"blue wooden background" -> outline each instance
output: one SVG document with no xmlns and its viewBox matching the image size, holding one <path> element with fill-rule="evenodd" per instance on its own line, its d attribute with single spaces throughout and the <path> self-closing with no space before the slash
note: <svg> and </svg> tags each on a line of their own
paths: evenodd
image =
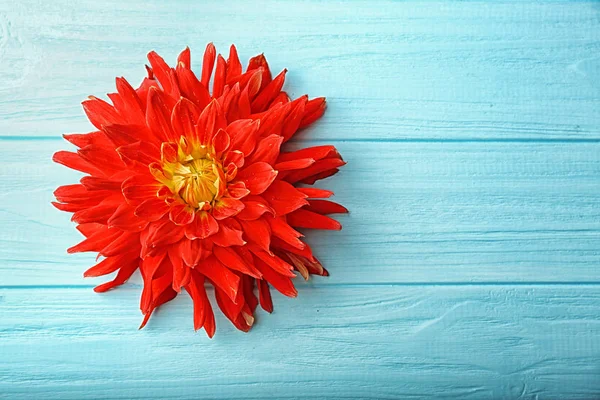
<svg viewBox="0 0 600 400">
<path fill-rule="evenodd" d="M 447 398 L 600 399 L 600 3 L 590 1 L 478 1 L 335 1 L 251 2 L 226 0 L 211 5 L 193 1 L 66 1 L 0 0 L 0 395 L 1 399 L 270 398 Z M 179 51 L 189 44 L 195 68 L 208 41 L 222 51 L 235 42 L 243 59 L 264 51 L 275 70 L 289 68 L 287 90 L 294 95 L 327 96 L 329 107 L 324 118 L 301 136 L 302 144 L 329 143 L 337 145 L 349 164 L 325 184 L 352 213 L 343 217 L 344 231 L 311 234 L 310 240 L 332 276 L 301 283 L 297 300 L 274 295 L 275 313 L 259 313 L 257 325 L 248 335 L 237 331 L 219 314 L 215 339 L 192 329 L 191 301 L 183 295 L 157 312 L 145 330 L 139 331 L 139 279 L 110 294 L 99 295 L 90 290 L 99 281 L 82 279 L 82 273 L 93 261 L 93 255 L 67 255 L 65 249 L 80 240 L 67 215 L 50 207 L 54 187 L 75 181 L 79 175 L 49 161 L 53 151 L 67 147 L 60 134 L 91 130 L 79 104 L 87 95 L 112 92 L 116 75 L 140 82 L 147 51 L 154 48 L 172 62 Z"/>
</svg>

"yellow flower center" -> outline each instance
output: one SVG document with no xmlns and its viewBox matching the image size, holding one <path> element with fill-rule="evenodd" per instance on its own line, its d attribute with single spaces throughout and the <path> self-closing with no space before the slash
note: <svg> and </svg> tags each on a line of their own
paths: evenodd
<svg viewBox="0 0 600 400">
<path fill-rule="evenodd" d="M 225 178 L 222 166 L 204 146 L 188 144 L 183 137 L 178 145 L 177 154 L 169 155 L 163 149 L 162 169 L 161 177 L 155 174 L 156 178 L 168 188 L 175 197 L 180 199 L 191 207 L 197 209 L 209 209 L 213 202 L 221 197 L 225 189 Z"/>
</svg>

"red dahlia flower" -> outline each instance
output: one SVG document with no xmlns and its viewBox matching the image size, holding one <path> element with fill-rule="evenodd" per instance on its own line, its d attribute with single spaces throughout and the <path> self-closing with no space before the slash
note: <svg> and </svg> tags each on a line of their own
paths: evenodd
<svg viewBox="0 0 600 400">
<path fill-rule="evenodd" d="M 211 94 L 208 89 L 216 54 L 214 45 L 209 44 L 205 52 L 200 80 L 190 68 L 190 52 L 187 48 L 179 55 L 176 68 L 170 68 L 156 52 L 149 52 L 148 76 L 136 90 L 123 78 L 116 78 L 117 93 L 108 94 L 112 105 L 94 96 L 83 102 L 83 108 L 96 130 L 90 133 L 65 135 L 65 139 L 79 148 L 76 153 L 59 150 L 53 157 L 53 161 L 87 174 L 78 184 L 62 186 L 55 191 L 57 209 L 74 213 L 72 219 L 86 238 L 67 252 L 96 251 L 103 259 L 85 272 L 84 276 L 99 276 L 117 272 L 113 280 L 94 288 L 98 293 L 123 284 L 139 267 L 143 280 L 140 310 L 145 315 L 142 328 L 155 308 L 173 299 L 184 287 L 194 301 L 194 329 L 204 328 L 211 338 L 215 330 L 214 314 L 205 289 L 206 281 L 213 285 L 218 306 L 239 330 L 248 331 L 254 323 L 254 312 L 259 302 L 264 310 L 272 312 L 270 285 L 286 296 L 295 297 L 297 292 L 291 280 L 297 270 L 306 280 L 310 274 L 328 275 L 296 228 L 341 229 L 340 224 L 325 214 L 348 212 L 344 207 L 326 200 L 333 193 L 327 190 L 301 186 L 335 174 L 344 163 L 334 146 L 318 146 L 290 152 L 280 152 L 280 146 L 302 128 L 317 120 L 324 112 L 325 98 L 309 100 L 306 95 L 292 101 L 282 89 L 286 70 L 273 79 L 263 54 L 252 58 L 244 73 L 235 47 L 231 46 L 228 61 L 218 55 Z"/>
</svg>

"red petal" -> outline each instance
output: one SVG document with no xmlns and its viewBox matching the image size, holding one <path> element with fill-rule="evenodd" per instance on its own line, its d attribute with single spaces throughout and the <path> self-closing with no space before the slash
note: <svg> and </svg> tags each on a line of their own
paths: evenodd
<svg viewBox="0 0 600 400">
<path fill-rule="evenodd" d="M 138 268 L 139 264 L 139 258 L 135 258 L 130 262 L 125 264 L 121 264 L 120 268 L 116 276 L 113 280 L 97 286 L 93 290 L 98 293 L 105 292 L 117 286 L 121 285 L 127 281 L 131 276 Z"/>
<path fill-rule="evenodd" d="M 291 278 L 295 277 L 292 266 L 279 257 L 273 254 L 269 254 L 269 253 L 255 246 L 251 246 L 248 247 L 251 251 L 254 254 L 271 268 L 279 274 Z M 258 261 L 256 257 L 254 261 Z"/>
<path fill-rule="evenodd" d="M 270 244 L 271 230 L 269 225 L 264 219 L 260 219 L 249 221 L 239 220 L 241 226 L 246 235 L 249 242 L 253 242 L 266 252 L 270 252 Z"/>
<path fill-rule="evenodd" d="M 278 163 L 288 161 L 305 158 L 311 158 L 317 160 L 328 158 L 340 158 L 339 154 L 334 146 L 330 145 L 324 145 L 322 146 L 318 146 L 301 149 L 293 152 L 281 153 L 277 161 Z"/>
<path fill-rule="evenodd" d="M 316 161 L 313 165 L 307 168 L 300 170 L 296 170 L 285 176 L 285 180 L 291 183 L 295 183 L 320 174 L 326 172 L 334 170 L 341 166 L 345 165 L 345 162 L 343 160 L 336 158 L 329 158 Z"/>
<path fill-rule="evenodd" d="M 116 148 L 116 150 L 121 159 L 128 165 L 132 165 L 136 161 L 140 163 L 147 172 L 147 165 L 160 160 L 159 159 L 160 152 L 156 146 L 149 142 L 144 141 L 140 141 Z"/>
<path fill-rule="evenodd" d="M 137 206 L 134 212 L 135 215 L 148 221 L 156 221 L 163 217 L 169 211 L 170 207 L 165 201 L 166 200 L 155 197 L 146 200 Z"/>
<path fill-rule="evenodd" d="M 177 68 L 176 73 L 177 79 L 179 84 L 179 88 L 183 96 L 191 101 L 202 110 L 205 107 L 210 103 L 211 99 L 208 89 L 198 80 L 196 76 L 191 70 L 183 68 Z"/>
<path fill-rule="evenodd" d="M 231 217 L 239 213 L 244 208 L 244 204 L 239 200 L 232 198 L 222 198 L 217 201 L 213 207 L 212 212 L 213 217 L 217 220 L 222 220 L 226 218 Z"/>
<path fill-rule="evenodd" d="M 269 135 L 259 141 L 257 147 L 248 160 L 249 164 L 261 161 L 267 163 L 271 165 L 275 164 L 280 151 L 280 147 L 283 141 L 282 137 L 278 135 Z"/>
<path fill-rule="evenodd" d="M 157 193 L 161 186 L 162 185 L 152 177 L 147 175 L 133 175 L 122 182 L 122 191 L 123 195 L 129 204 L 134 205 L 140 204 L 141 202 L 150 198 L 156 198 Z"/>
<path fill-rule="evenodd" d="M 211 143 L 214 136 L 217 131 L 226 127 L 226 121 L 222 113 L 219 103 L 216 101 L 212 101 L 203 110 L 197 122 L 196 131 L 196 136 L 201 144 L 207 145 Z"/>
<path fill-rule="evenodd" d="M 255 220 L 257 219 L 267 212 L 275 215 L 274 211 L 266 201 L 262 197 L 258 196 L 250 196 L 243 201 L 245 206 L 244 210 L 235 217 L 240 220 Z"/>
<path fill-rule="evenodd" d="M 64 151 L 58 151 L 53 155 L 52 160 L 57 163 L 67 166 L 69 168 L 86 173 L 99 176 L 105 176 L 105 173 L 88 162 L 82 159 L 78 154 L 70 152 Z"/>
<path fill-rule="evenodd" d="M 238 181 L 227 186 L 228 193 L 231 198 L 238 199 L 238 200 L 247 196 L 250 192 L 246 187 L 244 183 Z"/>
<path fill-rule="evenodd" d="M 137 258 L 131 254 L 127 254 L 114 257 L 109 257 L 103 260 L 99 263 L 84 272 L 84 277 L 96 277 L 105 275 L 113 272 L 120 268 L 126 264 L 135 262 L 137 265 Z"/>
<path fill-rule="evenodd" d="M 331 197 L 334 193 L 332 191 L 316 188 L 295 188 L 299 191 L 307 195 L 308 198 L 327 198 Z"/>
<path fill-rule="evenodd" d="M 250 59 L 247 69 L 248 70 L 260 69 L 262 72 L 262 78 L 261 89 L 267 86 L 271 82 L 272 78 L 268 63 L 263 53 L 259 55 L 254 57 Z"/>
<path fill-rule="evenodd" d="M 123 122 L 122 118 L 120 117 L 115 108 L 105 101 L 90 95 L 89 99 L 82 102 L 84 110 L 90 121 L 97 129 L 101 129 L 105 125 L 118 124 Z"/>
<path fill-rule="evenodd" d="M 256 280 L 259 291 L 259 300 L 262 308 L 269 313 L 273 313 L 273 305 L 269 288 L 268 284 L 266 280 Z"/>
<path fill-rule="evenodd" d="M 252 266 L 245 263 L 243 259 L 232 249 L 228 247 L 222 247 L 216 246 L 213 251 L 217 259 L 226 266 L 231 269 L 238 271 L 242 273 L 256 278 L 261 278 L 262 274 Z"/>
<path fill-rule="evenodd" d="M 306 199 L 306 195 L 299 191 L 293 186 L 286 182 L 278 180 L 272 183 L 270 187 L 261 195 L 267 200 L 275 212 L 276 217 L 277 216 L 288 214 L 308 204 Z"/>
<path fill-rule="evenodd" d="M 215 285 L 225 292 L 232 301 L 235 301 L 236 296 L 240 286 L 240 278 L 226 267 L 213 256 L 208 258 L 197 265 L 195 269 L 211 280 Z"/>
<path fill-rule="evenodd" d="M 194 221 L 195 213 L 193 209 L 186 205 L 182 204 L 177 204 L 172 206 L 169 213 L 169 217 L 171 221 L 177 225 L 184 226 L 190 224 Z"/>
<path fill-rule="evenodd" d="M 326 103 L 325 98 L 321 97 L 310 100 L 307 103 L 305 109 L 304 116 L 300 124 L 299 129 L 307 126 L 314 122 L 321 117 L 324 113 L 326 107 Z"/>
<path fill-rule="evenodd" d="M 241 227 L 238 222 L 233 219 L 228 219 L 220 222 L 219 227 L 219 231 L 210 238 L 216 245 L 223 247 L 236 246 L 242 246 L 246 244 L 242 237 L 243 231 L 242 233 Z"/>
<path fill-rule="evenodd" d="M 333 219 L 326 216 L 302 209 L 300 209 L 288 215 L 287 218 L 288 223 L 292 226 L 302 228 L 322 229 L 331 230 L 341 230 L 342 228 L 340 223 Z"/>
<path fill-rule="evenodd" d="M 158 55 L 155 51 L 148 52 L 148 59 L 152 67 L 152 70 L 157 79 L 160 83 L 163 89 L 167 93 L 171 93 L 173 89 L 172 84 L 170 77 L 170 73 L 171 69 L 166 63 L 163 58 Z"/>
<path fill-rule="evenodd" d="M 190 282 L 185 288 L 193 300 L 194 328 L 196 330 L 200 329 L 204 324 L 206 316 L 207 301 L 204 285 L 204 277 L 194 271 L 192 271 Z M 209 303 L 207 307 L 210 307 Z"/>
<path fill-rule="evenodd" d="M 123 77 L 119 78 L 116 78 L 116 86 L 119 94 L 123 102 L 123 115 L 129 123 L 139 125 L 145 125 L 145 116 L 143 104 L 135 90 Z"/>
<path fill-rule="evenodd" d="M 230 144 L 230 137 L 224 129 L 219 129 L 212 139 L 212 143 L 215 155 L 219 159 L 223 153 L 229 148 Z"/>
<path fill-rule="evenodd" d="M 219 225 L 213 216 L 205 211 L 198 211 L 195 217 L 193 223 L 186 226 L 185 234 L 187 238 L 191 240 L 198 239 L 203 239 L 208 237 L 217 233 L 219 229 Z"/>
<path fill-rule="evenodd" d="M 290 297 L 297 297 L 297 291 L 289 277 L 283 276 L 276 272 L 264 262 L 257 259 L 256 266 L 259 271 L 263 273 L 263 278 L 269 283 L 277 290 L 284 295 Z"/>
<path fill-rule="evenodd" d="M 80 243 L 66 250 L 70 254 L 80 252 L 85 252 L 92 251 L 97 252 L 113 241 L 120 236 L 121 232 L 117 229 L 107 229 L 105 225 L 99 225 L 103 227 L 97 230 Z M 88 224 L 83 224 L 78 226 L 81 227 Z"/>
<path fill-rule="evenodd" d="M 304 114 L 305 108 L 308 98 L 309 97 L 305 95 L 297 99 L 292 102 L 292 107 L 290 112 L 287 116 L 284 122 L 282 130 L 282 135 L 287 142 L 290 139 L 298 129 L 302 120 Z"/>
<path fill-rule="evenodd" d="M 348 213 L 347 209 L 341 205 L 337 203 L 325 200 L 309 200 L 309 206 L 304 209 L 321 214 Z"/>
<path fill-rule="evenodd" d="M 186 46 L 186 47 L 179 55 L 177 59 L 178 65 L 182 65 L 183 67 L 188 69 L 191 68 L 191 53 L 189 47 Z"/>
<path fill-rule="evenodd" d="M 215 74 L 213 82 L 213 98 L 217 98 L 221 96 L 223 92 L 224 87 L 226 78 L 226 70 L 227 68 L 225 59 L 219 54 L 217 58 L 217 63 L 215 71 Z"/>
<path fill-rule="evenodd" d="M 244 164 L 244 155 L 241 151 L 237 150 L 232 150 L 234 151 L 229 151 L 226 155 L 223 161 L 223 165 L 228 165 L 231 163 L 235 164 L 238 168 L 241 168 Z"/>
<path fill-rule="evenodd" d="M 268 163 L 262 162 L 256 162 L 238 172 L 237 179 L 243 182 L 251 194 L 262 194 L 271 184 L 275 180 L 277 173 Z"/>
<path fill-rule="evenodd" d="M 256 140 L 259 134 L 260 121 L 255 121 L 248 119 L 243 120 L 238 120 L 231 123 L 226 129 L 230 137 L 231 141 L 230 149 L 239 150 L 244 155 L 249 155 L 254 149 L 256 144 Z"/>
<path fill-rule="evenodd" d="M 281 73 L 276 76 L 257 96 L 252 103 L 252 109 L 254 113 L 264 111 L 280 92 L 285 80 L 285 75 L 288 69 L 284 69 Z"/>
<path fill-rule="evenodd" d="M 238 55 L 237 50 L 234 45 L 231 45 L 230 50 L 229 57 L 227 61 L 227 76 L 226 81 L 228 81 L 232 78 L 241 75 L 242 71 L 242 66 Z"/>
<path fill-rule="evenodd" d="M 122 203 L 116 210 L 111 217 L 107 222 L 108 226 L 118 228 L 127 231 L 138 232 L 146 228 L 149 222 L 133 214 L 135 209 L 135 208 L 126 203 Z"/>
<path fill-rule="evenodd" d="M 214 65 L 216 55 L 216 51 L 215 47 L 213 43 L 209 43 L 206 48 L 203 58 L 202 73 L 201 78 L 201 82 L 207 89 L 209 83 L 212 72 Z"/>
<path fill-rule="evenodd" d="M 81 184 L 74 184 L 72 185 L 66 185 L 58 187 L 53 194 L 59 202 L 68 203 L 83 203 L 88 204 L 92 203 L 92 205 L 97 204 L 102 200 L 114 192 L 106 190 L 98 191 L 91 191 Z M 82 182 L 86 178 L 93 178 L 91 177 L 83 177 Z M 96 179 L 102 179 L 101 177 Z"/>
<path fill-rule="evenodd" d="M 168 252 L 169 259 L 173 267 L 172 289 L 179 293 L 181 291 L 181 287 L 186 286 L 190 282 L 191 274 L 191 270 L 188 266 L 184 265 L 181 255 L 177 252 L 176 247 L 171 247 Z"/>
<path fill-rule="evenodd" d="M 106 224 L 108 220 L 113 214 L 117 207 L 115 204 L 102 204 L 101 204 L 82 210 L 75 212 L 72 217 L 72 221 L 82 224 L 83 223 L 88 223 L 95 222 L 99 223 Z"/>
<path fill-rule="evenodd" d="M 171 124 L 176 137 L 191 137 L 195 131 L 195 124 L 199 117 L 199 111 L 197 106 L 189 100 L 185 98 L 181 98 L 174 107 L 171 116 Z"/>
<path fill-rule="evenodd" d="M 172 129 L 171 124 L 171 110 L 167 105 L 164 98 L 164 94 L 154 87 L 149 90 L 146 114 L 146 122 L 148 127 L 155 137 L 160 139 L 162 141 L 177 141 L 178 139 Z"/>
<path fill-rule="evenodd" d="M 141 246 L 140 241 L 140 237 L 139 233 L 131 232 L 122 232 L 122 234 L 101 250 L 100 249 L 99 254 L 103 256 L 108 257 L 116 256 L 125 252 L 134 251 L 139 255 L 139 250 Z"/>
<path fill-rule="evenodd" d="M 273 235 L 279 238 L 290 245 L 301 250 L 304 249 L 305 245 L 299 238 L 303 236 L 301 233 L 295 230 L 288 224 L 284 218 L 270 218 L 266 220 L 269 222 L 271 229 Z"/>
<path fill-rule="evenodd" d="M 282 162 L 275 164 L 275 169 L 279 171 L 283 171 L 303 169 L 308 167 L 314 164 L 315 160 L 311 158 L 306 158 L 302 159 L 299 159 Z"/>
</svg>

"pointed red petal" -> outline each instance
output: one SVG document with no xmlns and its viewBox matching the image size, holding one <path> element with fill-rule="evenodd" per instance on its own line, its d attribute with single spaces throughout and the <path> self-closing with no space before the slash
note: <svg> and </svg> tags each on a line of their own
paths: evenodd
<svg viewBox="0 0 600 400">
<path fill-rule="evenodd" d="M 304 209 L 321 214 L 345 213 L 349 213 L 347 209 L 341 205 L 337 203 L 325 200 L 309 200 L 309 206 Z"/>
<path fill-rule="evenodd" d="M 164 199 L 154 197 L 146 200 L 139 204 L 136 208 L 134 212 L 135 215 L 148 221 L 156 221 L 163 217 L 168 211 L 169 213 L 170 206 L 166 203 Z"/>
<path fill-rule="evenodd" d="M 339 222 L 329 217 L 302 209 L 301 209 L 287 215 L 288 224 L 294 227 L 331 230 L 341 230 L 342 228 Z"/>
<path fill-rule="evenodd" d="M 91 123 L 98 129 L 102 129 L 102 125 L 107 125 L 123 123 L 122 119 L 117 112 L 115 108 L 103 100 L 90 95 L 89 99 L 82 102 L 83 108 Z"/>
<path fill-rule="evenodd" d="M 263 278 L 269 283 L 278 291 L 284 295 L 290 297 L 297 297 L 297 291 L 294 286 L 290 278 L 291 277 L 284 276 L 274 271 L 271 267 L 261 260 L 256 260 L 256 266 L 259 271 L 263 274 Z"/>
<path fill-rule="evenodd" d="M 226 70 L 227 68 L 225 59 L 219 54 L 217 58 L 217 63 L 215 71 L 215 74 L 213 82 L 213 98 L 217 98 L 221 96 L 223 92 L 224 87 L 226 78 Z"/>
<path fill-rule="evenodd" d="M 244 183 L 251 194 L 261 194 L 270 186 L 277 176 L 277 172 L 268 164 L 264 162 L 259 162 L 252 164 L 238 172 L 237 177 L 238 180 L 244 182 Z"/>
<path fill-rule="evenodd" d="M 213 256 L 201 262 L 197 265 L 195 269 L 207 277 L 217 286 L 226 293 L 229 298 L 234 301 L 240 286 L 240 279 L 236 274 L 232 272 Z"/>
<path fill-rule="evenodd" d="M 288 214 L 308 204 L 306 199 L 306 195 L 299 191 L 293 186 L 286 182 L 277 180 L 271 184 L 271 185 L 263 194 L 264 199 L 267 200 L 277 216 Z"/>
<path fill-rule="evenodd" d="M 191 101 L 202 110 L 207 105 L 210 103 L 211 99 L 210 94 L 206 86 L 205 86 L 198 80 L 196 76 L 190 69 L 182 68 L 177 68 L 176 73 L 177 79 L 181 93 L 183 96 Z"/>
<path fill-rule="evenodd" d="M 227 219 L 220 222 L 219 227 L 219 231 L 210 238 L 216 245 L 223 247 L 236 246 L 242 246 L 246 244 L 242 237 L 243 234 L 242 229 L 238 222 L 233 219 Z"/>
<path fill-rule="evenodd" d="M 266 252 L 270 252 L 270 246 L 271 230 L 269 224 L 263 219 L 258 219 L 249 221 L 241 220 L 239 221 L 242 228 L 248 241 L 254 243 Z"/>
<path fill-rule="evenodd" d="M 197 212 L 193 222 L 186 226 L 185 233 L 186 237 L 191 240 L 198 239 L 203 239 L 208 237 L 217 233 L 219 229 L 219 225 L 213 216 L 204 211 Z"/>
<path fill-rule="evenodd" d="M 182 65 L 185 68 L 190 69 L 191 67 L 191 53 L 189 47 L 185 46 L 187 47 L 178 55 L 177 61 L 178 65 Z"/>
<path fill-rule="evenodd" d="M 150 51 L 147 56 L 150 63 L 152 67 L 152 70 L 157 79 L 166 93 L 171 93 L 172 89 L 172 83 L 170 77 L 170 73 L 171 69 L 164 60 L 163 58 L 158 55 L 155 51 Z"/>
<path fill-rule="evenodd" d="M 175 142 L 179 139 L 175 135 L 171 126 L 171 110 L 167 105 L 164 98 L 164 94 L 154 87 L 149 90 L 147 107 L 146 112 L 146 122 L 148 127 L 155 137 L 160 139 L 162 141 L 171 141 Z"/>
<path fill-rule="evenodd" d="M 273 79 L 258 95 L 252 102 L 252 110 L 254 113 L 264 111 L 280 92 L 285 80 L 286 69 L 285 69 Z"/>
<path fill-rule="evenodd" d="M 196 121 L 198 120 L 200 113 L 197 106 L 189 100 L 185 98 L 181 98 L 174 107 L 171 116 L 171 124 L 176 137 L 190 137 L 194 134 Z"/>
<path fill-rule="evenodd" d="M 244 208 L 244 204 L 239 200 L 232 198 L 228 198 L 224 197 L 216 201 L 216 202 L 212 210 L 213 217 L 217 220 L 222 220 L 226 218 L 231 217 L 239 213 Z"/>
<path fill-rule="evenodd" d="M 215 47 L 213 43 L 209 43 L 206 48 L 203 58 L 201 82 L 207 89 L 214 65 L 215 60 L 216 56 L 216 51 Z"/>
<path fill-rule="evenodd" d="M 184 204 L 177 204 L 172 206 L 169 213 L 169 217 L 171 221 L 177 225 L 184 226 L 190 224 L 194 221 L 195 213 L 194 209 L 193 209 L 188 206 Z"/>
<path fill-rule="evenodd" d="M 211 144 L 213 137 L 218 130 L 226 127 L 226 121 L 222 113 L 221 107 L 217 101 L 212 101 L 203 110 L 197 122 L 196 131 L 196 136 L 202 145 L 207 145 Z"/>
<path fill-rule="evenodd" d="M 252 266 L 244 262 L 244 261 L 234 250 L 229 247 L 222 247 L 216 246 L 213 251 L 218 260 L 222 263 L 229 268 L 240 272 L 245 274 L 257 278 L 261 278 L 262 274 Z"/>
</svg>

